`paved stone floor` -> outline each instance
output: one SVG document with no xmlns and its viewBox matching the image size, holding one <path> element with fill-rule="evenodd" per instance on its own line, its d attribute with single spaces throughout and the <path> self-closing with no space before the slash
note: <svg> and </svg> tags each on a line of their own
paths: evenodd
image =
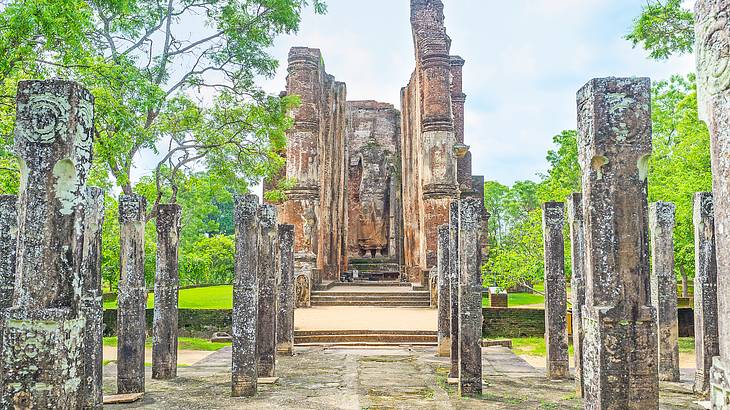
<svg viewBox="0 0 730 410">
<path fill-rule="evenodd" d="M 543 371 L 535 368 L 505 348 L 483 348 L 484 395 L 477 399 L 458 399 L 454 386 L 447 385 L 448 359 L 435 357 L 433 348 L 352 349 L 312 347 L 297 349 L 294 357 L 280 357 L 277 363 L 277 373 L 281 378 L 278 384 L 260 386 L 259 393 L 255 398 L 230 398 L 230 347 L 214 353 L 192 366 L 179 368 L 179 377 L 171 381 L 155 381 L 150 379 L 148 367 L 147 392 L 143 401 L 127 405 L 105 406 L 110 409 L 133 408 L 166 409 L 459 409 L 581 409 L 581 401 L 574 396 L 572 380 L 555 382 L 545 380 Z M 689 382 L 691 374 L 683 372 L 683 383 L 662 384 L 662 409 L 686 409 L 699 408 L 694 405 Z M 114 392 L 116 367 L 111 364 L 105 367 L 105 392 Z"/>
</svg>

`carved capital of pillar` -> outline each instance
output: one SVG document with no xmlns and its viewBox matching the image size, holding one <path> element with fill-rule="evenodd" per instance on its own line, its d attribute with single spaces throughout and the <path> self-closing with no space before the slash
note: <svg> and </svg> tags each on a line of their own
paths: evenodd
<svg viewBox="0 0 730 410">
<path fill-rule="evenodd" d="M 454 184 L 430 184 L 423 187 L 423 200 L 429 199 L 452 198 L 456 198 L 458 195 L 458 187 Z"/>
</svg>

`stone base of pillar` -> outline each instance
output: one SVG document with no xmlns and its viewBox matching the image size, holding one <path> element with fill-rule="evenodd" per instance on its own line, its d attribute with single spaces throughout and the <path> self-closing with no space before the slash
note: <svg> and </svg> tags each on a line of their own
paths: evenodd
<svg viewBox="0 0 730 410">
<path fill-rule="evenodd" d="M 730 409 L 730 362 L 722 359 L 722 358 L 718 356 L 713 358 L 713 366 L 710 373 L 710 379 L 711 389 L 710 398 L 713 409 L 722 410 L 726 410 Z"/>
<path fill-rule="evenodd" d="M 583 313 L 584 343 L 584 391 L 586 408 L 609 408 L 642 409 L 659 408 L 659 388 L 657 374 L 657 342 L 656 313 L 655 308 L 648 306 L 641 307 L 635 317 L 619 308 L 598 307 L 592 308 L 584 306 Z"/>
<path fill-rule="evenodd" d="M 277 344 L 277 348 L 276 349 L 277 355 L 282 356 L 293 356 L 293 348 L 292 343 L 286 342 L 282 343 Z"/>
<path fill-rule="evenodd" d="M 82 345 L 84 333 L 85 320 L 81 318 L 67 319 L 68 311 L 61 309 L 48 309 L 33 313 L 34 319 L 27 318 L 28 312 L 20 311 L 16 312 L 10 311 L 3 327 L 2 384 L 2 396 L 0 400 L 0 408 L 81 408 L 84 404 L 81 390 L 82 382 Z"/>
<path fill-rule="evenodd" d="M 311 308 L 311 294 L 313 283 L 313 271 L 316 270 L 316 256 L 311 253 L 299 252 L 301 253 L 295 253 L 294 260 L 294 273 L 295 303 L 295 308 Z"/>
<path fill-rule="evenodd" d="M 443 338 L 439 343 L 437 349 L 437 356 L 440 357 L 450 357 L 451 355 L 451 338 L 449 337 L 447 338 Z"/>
</svg>

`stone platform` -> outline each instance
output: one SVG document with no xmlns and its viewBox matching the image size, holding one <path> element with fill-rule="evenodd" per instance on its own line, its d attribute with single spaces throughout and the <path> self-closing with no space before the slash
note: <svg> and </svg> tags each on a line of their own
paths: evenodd
<svg viewBox="0 0 730 410">
<path fill-rule="evenodd" d="M 312 292 L 311 301 L 313 306 L 359 306 L 382 307 L 423 307 L 428 308 L 430 304 L 430 293 L 426 290 L 415 290 L 411 284 L 404 284 L 397 282 L 355 282 L 353 283 L 339 283 L 329 287 L 325 290 L 316 290 Z"/>
<path fill-rule="evenodd" d="M 483 348 L 484 394 L 480 399 L 458 399 L 453 386 L 447 384 L 448 358 L 436 358 L 434 348 L 396 348 L 386 349 L 334 348 L 295 348 L 295 357 L 279 357 L 277 365 L 279 380 L 277 384 L 260 386 L 259 393 L 255 398 L 230 398 L 230 347 L 214 353 L 192 366 L 179 368 L 177 379 L 170 381 L 151 381 L 148 367 L 147 391 L 141 403 L 104 406 L 109 409 L 136 408 L 163 409 L 360 409 L 364 408 L 415 409 L 580 409 L 583 403 L 574 396 L 572 380 L 553 382 L 545 379 L 543 370 L 534 368 L 504 347 Z M 698 409 L 688 387 L 681 383 L 662 384 L 661 409 Z M 105 393 L 110 394 L 114 391 L 116 368 L 111 364 L 104 368 Z"/>
</svg>

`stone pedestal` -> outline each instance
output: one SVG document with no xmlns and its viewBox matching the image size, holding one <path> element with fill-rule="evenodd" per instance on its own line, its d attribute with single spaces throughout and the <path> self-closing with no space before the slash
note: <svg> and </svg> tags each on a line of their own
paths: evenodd
<svg viewBox="0 0 730 410">
<path fill-rule="evenodd" d="M 156 220 L 157 238 L 156 269 L 154 291 L 153 343 L 152 352 L 152 379 L 173 379 L 177 374 L 178 317 L 178 295 L 179 283 L 178 260 L 179 234 L 182 209 L 178 204 L 159 204 Z"/>
<path fill-rule="evenodd" d="M 579 162 L 583 171 L 584 215 L 586 234 L 586 303 L 583 308 L 585 408 L 658 409 L 657 340 L 655 310 L 650 303 L 647 186 L 648 162 L 651 153 L 650 78 L 614 78 L 593 79 L 577 93 Z"/>
<path fill-rule="evenodd" d="M 257 271 L 258 281 L 258 312 L 257 335 L 258 373 L 259 377 L 275 377 L 277 310 L 277 282 L 278 272 L 277 265 L 278 242 L 277 237 L 276 208 L 271 205 L 263 205 L 258 208 L 259 228 L 258 253 L 258 267 Z"/>
<path fill-rule="evenodd" d="M 84 223 L 81 265 L 81 270 L 83 289 L 81 300 L 81 310 L 86 320 L 83 347 L 84 354 L 83 358 L 84 362 L 83 390 L 85 399 L 84 408 L 91 409 L 101 409 L 103 405 L 102 377 L 103 373 L 103 298 L 101 269 L 102 265 L 102 230 L 104 222 L 104 191 L 99 188 L 87 188 L 83 213 Z"/>
<path fill-rule="evenodd" d="M 277 353 L 285 355 L 293 355 L 294 334 L 294 309 L 295 301 L 294 278 L 294 254 L 293 250 L 294 230 L 294 225 L 278 225 L 279 256 L 280 266 L 278 282 L 278 306 L 277 329 Z"/>
<path fill-rule="evenodd" d="M 565 284 L 564 257 L 564 239 L 563 235 L 564 217 L 564 204 L 559 202 L 546 202 L 542 206 L 544 248 L 545 284 L 545 325 L 546 359 L 546 374 L 549 379 L 564 379 L 569 377 L 568 343 L 566 317 L 567 307 L 567 296 Z"/>
<path fill-rule="evenodd" d="M 694 323 L 696 370 L 693 389 L 695 393 L 707 396 L 710 390 L 710 372 L 713 357 L 718 356 L 719 352 L 717 305 L 717 269 L 715 243 L 715 230 L 712 192 L 695 193 L 693 208 L 695 251 L 694 306 Z"/>
<path fill-rule="evenodd" d="M 437 264 L 438 272 L 438 277 L 437 281 L 438 289 L 438 355 L 442 357 L 450 357 L 451 351 L 450 306 L 451 308 L 450 293 L 449 268 L 449 225 L 440 225 L 438 232 L 438 260 Z"/>
<path fill-rule="evenodd" d="M 727 159 L 730 152 L 730 109 L 730 70 L 726 69 L 730 61 L 730 56 L 727 51 L 730 46 L 730 23 L 728 19 L 728 9 L 730 5 L 727 0 L 698 0 L 695 4 L 695 52 L 697 63 L 697 95 L 700 118 L 707 123 L 711 138 L 713 186 L 716 238 L 718 326 L 719 354 L 720 359 L 714 362 L 718 367 L 714 368 L 711 376 L 712 404 L 716 409 L 730 409 L 730 392 L 727 388 L 727 382 L 721 384 L 719 375 L 730 376 L 725 371 L 730 360 L 730 290 L 730 222 L 730 163 Z"/>
<path fill-rule="evenodd" d="M 582 308 L 585 303 L 585 234 L 582 201 L 582 193 L 573 193 L 567 199 L 567 211 L 570 228 L 571 244 L 571 265 L 572 269 L 571 282 L 572 316 L 572 331 L 574 354 L 576 395 L 583 398 L 583 345 Z"/>
<path fill-rule="evenodd" d="M 449 221 L 449 243 L 448 254 L 450 302 L 450 309 L 451 363 L 449 378 L 459 378 L 459 323 L 459 280 L 460 282 L 458 261 L 459 256 L 458 252 L 459 246 L 459 202 L 455 201 L 450 204 Z"/>
<path fill-rule="evenodd" d="M 86 322 L 78 302 L 84 293 L 80 267 L 83 232 L 83 208 L 86 180 L 91 163 L 94 109 L 92 95 L 77 83 L 58 80 L 43 81 L 23 81 L 18 84 L 15 135 L 15 152 L 22 161 L 19 195 L 17 206 L 17 274 L 12 305 L 4 314 L 6 320 L 2 329 L 2 377 L 0 408 L 82 408 L 86 402 L 84 389 L 83 346 Z"/>
<path fill-rule="evenodd" d="M 482 392 L 482 364 L 481 345 L 482 323 L 482 307 L 481 252 L 479 240 L 479 230 L 483 213 L 483 209 L 476 198 L 467 198 L 459 201 L 459 308 L 459 395 L 464 396 L 480 396 Z"/>
<path fill-rule="evenodd" d="M 651 279 L 651 292 L 652 304 L 655 308 L 657 313 L 657 328 L 659 357 L 658 366 L 659 380 L 679 382 L 679 339 L 677 304 L 677 283 L 674 271 L 674 257 L 673 234 L 675 222 L 675 204 L 664 202 L 657 202 L 650 205 L 649 212 L 651 239 L 652 270 Z"/>
<path fill-rule="evenodd" d="M 139 195 L 121 195 L 119 201 L 119 207 L 121 271 L 118 286 L 117 332 L 118 341 L 117 352 L 117 388 L 119 394 L 136 393 L 144 393 L 145 383 L 144 361 L 145 351 L 146 327 L 145 313 L 147 296 L 145 284 L 144 266 L 145 256 L 144 243 L 146 202 L 145 198 Z"/>
<path fill-rule="evenodd" d="M 258 226 L 259 222 L 257 213 L 258 199 L 254 194 L 235 197 L 235 215 L 234 220 L 235 226 L 236 248 L 233 287 L 232 340 L 232 382 L 231 393 L 233 397 L 249 397 L 256 395 L 258 374 L 257 367 L 258 281 L 257 275 L 258 259 Z"/>
</svg>

